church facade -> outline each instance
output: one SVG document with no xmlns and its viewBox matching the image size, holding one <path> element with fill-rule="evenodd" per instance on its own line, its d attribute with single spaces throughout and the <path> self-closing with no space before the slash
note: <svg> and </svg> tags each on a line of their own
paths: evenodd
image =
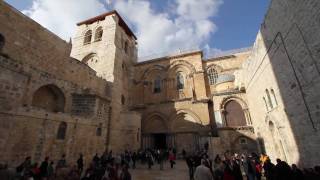
<svg viewBox="0 0 320 180">
<path fill-rule="evenodd" d="M 26 156 L 31 156 L 34 161 L 39 161 L 48 155 L 54 160 L 65 154 L 69 162 L 75 162 L 81 152 L 88 159 L 94 154 L 112 150 L 116 152 L 149 148 L 176 148 L 178 152 L 185 150 L 190 153 L 207 147 L 211 155 L 222 154 L 227 150 L 237 153 L 266 153 L 274 160 L 278 158 L 305 166 L 312 166 L 320 163 L 317 153 L 320 148 L 319 120 L 320 80 L 319 68 L 320 64 L 320 35 L 319 12 L 320 4 L 315 0 L 311 0 L 306 3 L 286 0 L 272 0 L 253 47 L 226 53 L 220 56 L 204 58 L 202 51 L 181 52 L 140 62 L 137 55 L 137 38 L 117 12 L 113 11 L 79 22 L 75 35 L 70 42 L 65 42 L 55 35 L 4 2 L 0 1 L 0 158 L 0 162 L 6 162 L 12 165 L 22 161 Z"/>
</svg>

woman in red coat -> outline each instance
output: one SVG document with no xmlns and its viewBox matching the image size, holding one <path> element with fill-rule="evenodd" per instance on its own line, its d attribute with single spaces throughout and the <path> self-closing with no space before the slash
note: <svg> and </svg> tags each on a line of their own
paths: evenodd
<svg viewBox="0 0 320 180">
<path fill-rule="evenodd" d="M 171 152 L 169 154 L 169 159 L 171 168 L 173 168 L 173 167 L 175 163 L 175 159 L 176 159 L 174 154 Z"/>
</svg>

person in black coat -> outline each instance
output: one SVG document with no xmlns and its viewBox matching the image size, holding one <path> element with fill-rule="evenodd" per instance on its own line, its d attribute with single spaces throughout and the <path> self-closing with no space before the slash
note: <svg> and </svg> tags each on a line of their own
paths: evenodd
<svg viewBox="0 0 320 180">
<path fill-rule="evenodd" d="M 40 176 L 41 178 L 45 178 L 48 177 L 48 169 L 49 161 L 49 157 L 46 157 L 44 161 L 41 163 L 40 168 Z"/>
</svg>

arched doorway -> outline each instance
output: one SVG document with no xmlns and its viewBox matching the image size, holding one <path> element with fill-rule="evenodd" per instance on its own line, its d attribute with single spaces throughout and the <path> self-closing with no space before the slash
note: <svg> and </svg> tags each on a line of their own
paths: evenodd
<svg viewBox="0 0 320 180">
<path fill-rule="evenodd" d="M 33 93 L 32 106 L 39 108 L 47 110 L 45 111 L 56 112 L 64 112 L 65 100 L 64 94 L 63 93 L 57 86 L 50 84 L 51 85 L 47 85 L 43 86 L 36 90 L 34 94 Z"/>
<path fill-rule="evenodd" d="M 201 134 L 205 129 L 200 120 L 194 113 L 188 110 L 179 110 L 171 122 L 171 129 L 172 135 L 174 139 L 174 145 L 173 147 L 180 153 L 183 149 L 184 150 L 188 152 L 195 152 L 200 149 L 203 144 L 201 140 Z"/>
<path fill-rule="evenodd" d="M 225 123 L 226 126 L 230 127 L 241 126 L 245 126 L 247 125 L 245 115 L 241 106 L 238 102 L 234 100 L 231 100 L 227 102 L 224 107 Z"/>
<path fill-rule="evenodd" d="M 144 149 L 150 148 L 163 149 L 167 148 L 168 146 L 168 129 L 167 124 L 165 120 L 165 116 L 162 115 L 158 113 L 154 113 L 144 119 L 142 125 L 142 145 Z"/>
</svg>

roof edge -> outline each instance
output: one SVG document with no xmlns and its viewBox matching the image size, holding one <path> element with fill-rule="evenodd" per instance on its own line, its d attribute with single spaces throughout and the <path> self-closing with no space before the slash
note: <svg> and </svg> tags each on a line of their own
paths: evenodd
<svg viewBox="0 0 320 180">
<path fill-rule="evenodd" d="M 112 10 L 112 11 L 107 12 L 94 17 L 88 19 L 80 22 L 75 25 L 79 26 L 84 24 L 88 25 L 100 20 L 104 20 L 106 16 L 115 15 L 117 15 L 119 19 L 119 25 L 124 29 L 127 34 L 133 37 L 134 37 L 135 40 L 137 40 L 137 38 L 125 22 L 120 15 L 116 10 Z"/>
</svg>

